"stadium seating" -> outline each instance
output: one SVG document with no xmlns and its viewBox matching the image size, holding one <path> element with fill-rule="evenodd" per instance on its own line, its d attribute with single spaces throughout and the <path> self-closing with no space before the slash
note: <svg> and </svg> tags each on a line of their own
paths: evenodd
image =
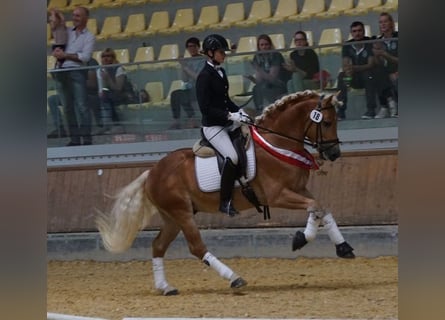
<svg viewBox="0 0 445 320">
<path fill-rule="evenodd" d="M 89 8 L 93 9 L 100 8 L 115 8 L 120 7 L 124 5 L 126 0 L 92 0 L 91 5 L 90 3 Z"/>
<path fill-rule="evenodd" d="M 90 4 L 90 0 L 70 0 L 70 2 L 68 6 L 67 5 L 66 10 L 72 10 L 77 7 L 79 6 L 83 6 L 88 7 Z"/>
<path fill-rule="evenodd" d="M 316 14 L 315 15 L 316 18 L 332 18 L 337 17 L 341 15 L 346 11 L 352 9 L 354 5 L 354 1 L 352 0 L 332 0 L 332 1 L 327 11 L 323 12 L 320 12 Z"/>
<path fill-rule="evenodd" d="M 127 39 L 133 37 L 139 33 L 144 31 L 146 29 L 146 25 L 145 16 L 142 12 L 137 14 L 132 14 L 128 16 L 127 24 L 126 25 L 123 31 L 123 32 L 110 35 L 112 39 Z"/>
<path fill-rule="evenodd" d="M 164 34 L 170 35 L 172 34 L 176 34 L 182 31 L 184 28 L 189 27 L 194 25 L 194 16 L 193 9 L 189 8 L 182 8 L 184 9 L 179 9 L 176 11 L 174 19 L 172 24 L 170 28 L 162 29 L 159 30 L 159 33 Z"/>
<path fill-rule="evenodd" d="M 147 107 L 158 105 L 164 100 L 164 89 L 163 84 L 160 80 L 155 82 L 147 82 L 145 86 L 145 89 L 148 93 L 150 97 L 150 102 L 144 103 L 143 105 Z"/>
<path fill-rule="evenodd" d="M 170 87 L 166 96 L 158 105 L 166 107 L 171 105 L 170 101 L 172 92 L 176 90 L 177 90 L 181 89 L 182 85 L 182 80 L 173 80 L 170 85 Z"/>
<path fill-rule="evenodd" d="M 242 2 L 238 2 L 236 3 L 230 3 L 226 5 L 224 14 L 222 20 L 221 18 L 221 22 L 216 24 L 212 26 L 212 28 L 217 29 L 225 29 L 229 28 L 236 22 L 241 21 L 245 19 L 245 14 L 244 3 Z"/>
<path fill-rule="evenodd" d="M 321 13 L 325 11 L 325 0 L 305 0 L 300 13 L 296 15 L 289 16 L 286 20 L 293 21 L 300 21 L 307 20 L 314 17 L 317 14 Z"/>
<path fill-rule="evenodd" d="M 241 75 L 228 75 L 229 89 L 229 97 L 231 97 L 231 98 L 237 95 L 244 93 L 244 77 Z"/>
<path fill-rule="evenodd" d="M 63 9 L 67 7 L 68 5 L 68 0 L 49 0 L 47 7 L 49 9 L 57 8 L 59 9 Z"/>
<path fill-rule="evenodd" d="M 209 27 L 214 27 L 212 26 L 218 23 L 219 23 L 219 11 L 217 5 L 212 5 L 214 6 L 205 6 L 201 7 L 200 15 L 196 24 L 192 26 L 190 26 L 183 28 L 187 31 L 192 32 L 197 32 L 202 31 Z"/>
<path fill-rule="evenodd" d="M 136 50 L 135 56 L 133 60 L 133 62 L 150 62 L 155 61 L 155 58 L 154 49 L 151 45 L 147 47 L 138 47 Z M 153 64 L 151 63 L 145 63 L 137 65 L 129 66 L 129 70 L 133 70 L 138 68 L 145 69 L 153 69 Z"/>
<path fill-rule="evenodd" d="M 100 32 L 96 37 L 96 40 L 103 40 L 108 39 L 113 35 L 121 32 L 122 30 L 121 17 L 119 16 L 109 16 L 104 19 L 104 20 L 102 28 Z"/>
<path fill-rule="evenodd" d="M 383 12 L 396 11 L 398 8 L 398 0 L 386 0 L 386 2 L 381 6 L 377 6 L 372 8 L 371 10 L 378 13 Z"/>
<path fill-rule="evenodd" d="M 322 31 L 318 45 L 337 44 L 341 44 L 343 40 L 342 39 L 342 34 L 340 28 L 329 28 L 322 30 Z M 340 53 L 341 51 L 341 46 L 328 46 L 330 47 L 326 47 L 320 48 L 320 54 Z"/>
<path fill-rule="evenodd" d="M 269 35 L 272 41 L 274 48 L 278 50 L 283 49 L 286 47 L 285 44 L 284 34 L 280 33 L 276 34 L 271 34 Z"/>
<path fill-rule="evenodd" d="M 238 27 L 251 27 L 255 25 L 263 20 L 271 17 L 271 8 L 270 1 L 268 0 L 257 0 L 252 2 L 252 5 L 251 10 L 247 18 L 247 19 L 240 21 L 235 22 L 234 25 Z"/>
<path fill-rule="evenodd" d="M 152 36 L 156 34 L 161 30 L 166 29 L 170 27 L 169 16 L 169 15 L 168 11 L 156 11 L 152 13 L 150 22 L 146 30 L 139 32 L 139 36 L 145 37 L 150 36 Z"/>
<path fill-rule="evenodd" d="M 159 69 L 160 68 L 175 67 L 179 67 L 179 62 L 176 60 L 179 58 L 179 48 L 178 44 L 164 44 L 166 45 L 162 45 L 157 60 L 159 62 L 153 65 L 153 68 Z M 177 61 L 171 61 L 161 62 L 165 60 L 175 60 Z"/>
<path fill-rule="evenodd" d="M 87 28 L 93 35 L 97 35 L 98 33 L 97 19 L 93 18 L 89 18 L 87 24 Z"/>
<path fill-rule="evenodd" d="M 362 15 L 366 14 L 372 10 L 374 8 L 381 7 L 382 5 L 382 0 L 358 0 L 357 4 L 353 9 L 347 10 L 344 13 L 347 15 Z"/>
<path fill-rule="evenodd" d="M 254 36 L 244 36 L 239 39 L 236 51 L 237 54 L 240 53 L 256 52 L 258 50 L 257 47 L 257 38 Z M 250 54 L 248 55 L 244 54 L 246 55 L 236 56 L 229 56 L 227 59 L 228 63 L 234 63 L 248 60 L 252 59 L 252 55 Z"/>
<path fill-rule="evenodd" d="M 284 22 L 286 18 L 290 16 L 294 16 L 298 14 L 298 8 L 297 1 L 295 0 L 279 0 L 275 11 L 272 17 L 263 21 L 263 23 L 269 24 L 280 23 Z"/>
</svg>

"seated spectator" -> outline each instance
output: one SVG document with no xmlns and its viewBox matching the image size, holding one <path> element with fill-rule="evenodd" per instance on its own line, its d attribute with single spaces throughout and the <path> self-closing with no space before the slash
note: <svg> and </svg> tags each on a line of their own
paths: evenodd
<svg viewBox="0 0 445 320">
<path fill-rule="evenodd" d="M 151 98 L 149 94 L 145 89 L 141 89 L 139 92 L 139 99 L 141 103 L 150 102 Z"/>
<path fill-rule="evenodd" d="M 303 31 L 297 31 L 294 35 L 294 40 L 296 49 L 290 53 L 290 62 L 283 64 L 284 68 L 292 73 L 292 77 L 287 84 L 287 89 L 289 93 L 292 93 L 309 89 L 313 90 L 320 87 L 320 80 L 316 78 L 320 70 L 319 65 L 319 60 L 317 55 L 313 49 L 307 48 L 309 44 L 308 43 L 306 33 Z"/>
<path fill-rule="evenodd" d="M 289 79 L 289 72 L 283 67 L 284 61 L 282 54 L 274 50 L 272 40 L 268 35 L 263 34 L 258 37 L 257 42 L 258 53 L 256 53 L 253 59 L 252 65 L 255 71 L 254 75 L 247 75 L 246 78 L 247 78 L 255 83 L 253 90 L 253 99 L 257 112 L 261 112 L 266 105 L 273 102 L 287 93 L 287 82 Z"/>
<path fill-rule="evenodd" d="M 378 85 L 378 93 L 381 109 L 375 118 L 398 117 L 398 111 L 397 105 L 398 101 L 398 40 L 388 40 L 394 38 L 398 38 L 398 33 L 395 29 L 393 17 L 388 13 L 384 12 L 379 15 L 379 25 L 381 34 L 375 38 L 382 39 L 382 42 L 376 42 L 373 47 L 373 51 L 376 62 L 376 77 Z"/>
<path fill-rule="evenodd" d="M 116 106 L 129 102 L 126 90 L 127 76 L 125 70 L 122 66 L 115 64 L 119 64 L 119 62 L 116 58 L 116 54 L 114 50 L 110 48 L 107 48 L 101 52 L 101 58 L 102 66 L 113 65 L 112 67 L 104 67 L 97 69 L 98 90 L 101 108 L 100 108 L 103 127 L 103 131 L 105 132 L 111 129 L 112 125 L 119 120 L 117 115 Z"/>
<path fill-rule="evenodd" d="M 195 37 L 187 38 L 185 45 L 187 50 L 191 58 L 179 59 L 182 69 L 182 78 L 183 84 L 181 89 L 172 92 L 170 101 L 172 110 L 173 122 L 169 129 L 180 129 L 181 127 L 180 121 L 181 107 L 184 109 L 188 119 L 187 128 L 195 128 L 200 126 L 193 120 L 195 113 L 192 102 L 196 101 L 196 94 L 195 83 L 198 75 L 205 64 L 205 59 L 201 55 L 199 51 L 200 49 L 200 43 L 199 39 Z"/>
<path fill-rule="evenodd" d="M 364 24 L 360 21 L 356 21 L 351 24 L 350 29 L 352 39 L 348 40 L 342 49 L 342 60 L 343 70 L 338 77 L 338 86 L 340 90 L 339 100 L 343 102 L 343 107 L 338 110 L 338 118 L 341 120 L 346 118 L 345 111 L 347 107 L 347 90 L 349 86 L 355 89 L 365 88 L 367 112 L 360 118 L 365 119 L 372 119 L 375 117 L 376 103 L 376 90 L 373 72 L 374 64 L 374 58 L 372 48 L 372 44 L 368 43 L 360 43 L 360 41 L 369 40 L 371 39 L 365 36 Z"/>
</svg>

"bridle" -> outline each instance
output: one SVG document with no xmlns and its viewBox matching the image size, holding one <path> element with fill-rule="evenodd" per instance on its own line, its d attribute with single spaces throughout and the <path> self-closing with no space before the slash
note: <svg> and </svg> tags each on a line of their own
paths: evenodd
<svg viewBox="0 0 445 320">
<path fill-rule="evenodd" d="M 294 141 L 310 146 L 315 149 L 319 152 L 321 158 L 325 158 L 321 155 L 326 151 L 340 143 L 339 139 L 323 140 L 322 130 L 323 116 L 321 112 L 331 108 L 336 108 L 332 105 L 323 107 L 322 102 L 324 95 L 321 95 L 316 108 L 312 110 L 311 114 L 311 118 L 308 119 L 309 123 L 306 127 L 303 140 L 269 129 L 253 123 L 253 121 L 247 124 L 254 127 L 290 140 Z M 307 134 L 312 125 L 316 125 L 316 137 L 314 142 L 307 138 Z M 319 117 L 320 121 L 317 121 L 316 117 Z"/>
</svg>

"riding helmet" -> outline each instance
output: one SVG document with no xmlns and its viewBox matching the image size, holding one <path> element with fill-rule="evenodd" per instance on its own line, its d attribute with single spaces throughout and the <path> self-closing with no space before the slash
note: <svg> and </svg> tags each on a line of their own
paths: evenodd
<svg viewBox="0 0 445 320">
<path fill-rule="evenodd" d="M 230 49 L 227 41 L 225 38 L 218 34 L 212 34 L 210 35 L 209 35 L 204 39 L 202 47 L 205 54 L 210 50 L 211 51 L 219 50 L 220 49 L 224 51 L 230 51 Z"/>
</svg>

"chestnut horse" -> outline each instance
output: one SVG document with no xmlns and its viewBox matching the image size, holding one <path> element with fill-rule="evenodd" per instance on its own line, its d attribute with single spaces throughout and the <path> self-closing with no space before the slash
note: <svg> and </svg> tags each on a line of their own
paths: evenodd
<svg viewBox="0 0 445 320">
<path fill-rule="evenodd" d="M 337 123 L 336 106 L 340 103 L 334 93 L 326 97 L 313 91 L 305 91 L 286 96 L 267 107 L 251 126 L 256 158 L 256 174 L 250 184 L 261 204 L 273 207 L 292 209 L 306 209 L 309 213 L 308 223 L 304 232 L 297 232 L 293 241 L 293 249 L 299 249 L 315 237 L 319 224 L 323 223 L 331 239 L 337 246 L 337 254 L 342 257 L 353 258 L 352 249 L 344 240 L 331 214 L 324 211 L 306 187 L 311 169 L 318 168 L 317 164 L 304 147 L 307 143 L 316 148 L 322 158 L 333 161 L 340 156 L 339 141 L 337 135 Z M 110 214 L 100 213 L 96 220 L 105 248 L 112 252 L 122 252 L 130 247 L 139 231 L 149 224 L 151 216 L 158 213 L 164 222 L 152 244 L 152 261 L 155 288 L 165 295 L 178 294 L 178 290 L 166 281 L 163 258 L 169 246 L 182 230 L 191 253 L 211 267 L 222 277 L 230 281 L 230 288 L 240 288 L 248 283 L 209 252 L 201 237 L 194 215 L 197 211 L 212 213 L 218 212 L 219 192 L 202 192 L 198 186 L 195 169 L 195 155 L 191 149 L 181 149 L 172 152 L 160 160 L 151 170 L 147 170 L 118 193 Z M 253 206 L 243 195 L 239 188 L 235 188 L 233 197 L 234 205 L 238 210 L 245 210 Z"/>
</svg>

